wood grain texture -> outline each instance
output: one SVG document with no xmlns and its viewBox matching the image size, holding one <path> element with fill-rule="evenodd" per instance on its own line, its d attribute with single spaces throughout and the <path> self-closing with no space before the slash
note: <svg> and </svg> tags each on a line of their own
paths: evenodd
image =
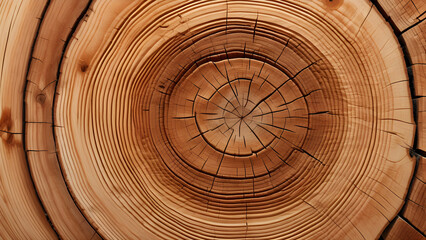
<svg viewBox="0 0 426 240">
<path fill-rule="evenodd" d="M 426 213 L 425 209 L 426 203 L 426 199 L 425 195 L 426 189 L 425 183 L 426 175 L 426 162 L 425 158 L 420 158 L 418 168 L 415 176 L 414 177 L 413 182 L 411 186 L 411 191 L 408 196 L 407 202 L 402 211 L 402 215 L 422 233 L 425 234 L 426 230 L 426 222 L 425 224 Z"/>
<path fill-rule="evenodd" d="M 426 51 L 425 47 L 426 39 L 425 41 L 426 31 L 426 23 L 424 20 L 423 22 L 419 24 L 414 26 L 410 29 L 402 34 L 406 42 L 409 54 L 413 65 L 424 64 L 425 64 L 426 60 Z"/>
<path fill-rule="evenodd" d="M 379 239 L 425 239 L 424 189 L 426 144 L 425 39 L 425 2 L 421 0 L 179 0 L 67 0 L 15 1 L 0 1 L 0 164 L 0 239 Z"/>
<path fill-rule="evenodd" d="M 406 221 L 399 217 L 397 217 L 391 224 L 389 230 L 390 231 L 385 231 L 383 235 L 385 240 L 420 240 L 424 239 L 424 236 L 423 236 L 415 229 L 406 222 Z"/>
<path fill-rule="evenodd" d="M 398 29 L 402 31 L 406 30 L 414 25 L 424 21 L 426 8 L 426 3 L 421 0 L 377 0 L 379 4 L 383 7 L 387 14 L 395 23 Z"/>
<path fill-rule="evenodd" d="M 101 1 L 93 5 L 93 12 L 79 30 L 67 51 L 59 82 L 55 116 L 61 128 L 55 129 L 60 157 L 68 184 L 85 214 L 106 238 L 135 238 L 149 235 L 153 238 L 188 238 L 285 239 L 334 237 L 338 238 L 375 239 L 402 207 L 415 162 L 408 154 L 414 135 L 414 124 L 409 90 L 403 56 L 393 32 L 369 1 L 310 2 L 306 1 L 206 1 L 130 2 Z"/>
<path fill-rule="evenodd" d="M 415 95 L 420 98 L 417 99 L 418 107 L 418 148 L 426 152 L 426 137 L 425 132 L 426 126 L 425 107 L 425 103 L 423 98 L 426 92 L 424 85 L 426 81 L 425 74 L 426 52 L 426 23 L 424 21 L 410 29 L 404 33 L 402 35 L 407 45 L 408 52 L 409 52 L 412 65 L 411 68 L 412 71 L 415 89 Z"/>
<path fill-rule="evenodd" d="M 405 59 L 409 75 L 409 79 L 413 101 L 415 105 L 417 128 L 417 140 L 411 153 L 417 157 L 417 165 L 411 182 L 410 191 L 406 198 L 406 202 L 401 211 L 396 219 L 397 223 L 390 224 L 385 231 L 383 235 L 385 239 L 424 239 L 425 235 L 424 224 L 426 217 L 424 209 L 424 181 L 422 181 L 425 172 L 424 165 L 424 156 L 426 147 L 425 124 L 425 98 L 425 71 L 424 64 L 426 61 L 425 38 L 425 29 L 424 14 L 426 9 L 426 5 L 424 1 L 398 1 L 391 0 L 387 1 L 379 1 L 385 13 L 392 25 L 400 43 L 404 49 Z"/>
<path fill-rule="evenodd" d="M 25 98 L 26 110 L 26 144 L 27 156 L 30 168 L 36 188 L 47 213 L 50 217 L 55 228 L 62 239 L 91 239 L 96 233 L 80 212 L 69 193 L 62 174 L 56 155 L 56 148 L 52 132 L 54 125 L 52 115 L 52 109 L 58 69 L 53 67 L 59 65 L 67 38 L 78 18 L 89 3 L 89 1 L 73 0 L 55 0 L 50 2 L 39 31 L 34 48 L 29 72 Z"/>
<path fill-rule="evenodd" d="M 422 151 L 426 151 L 426 98 L 422 96 L 416 99 L 416 100 L 418 112 L 418 130 L 417 128 L 418 134 L 418 148 L 422 150 Z"/>
<path fill-rule="evenodd" d="M 1 30 L 0 39 L 0 127 L 0 148 L 0 239 L 55 239 L 56 235 L 46 218 L 35 191 L 28 168 L 23 147 L 23 112 L 22 95 L 26 79 L 27 68 L 31 52 L 31 48 L 46 1 L 2 1 L 0 5 L 0 26 Z"/>
</svg>

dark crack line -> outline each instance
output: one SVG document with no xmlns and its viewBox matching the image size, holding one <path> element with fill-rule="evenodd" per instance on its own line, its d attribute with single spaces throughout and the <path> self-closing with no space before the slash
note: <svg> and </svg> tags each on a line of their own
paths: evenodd
<svg viewBox="0 0 426 240">
<path fill-rule="evenodd" d="M 233 134 L 234 130 L 233 131 L 228 139 L 227 143 L 223 151 L 222 156 L 220 161 L 215 175 L 214 176 L 211 187 L 209 191 L 210 192 L 211 192 L 215 182 L 216 177 L 218 174 L 220 170 L 221 165 L 223 161 L 225 154 L 231 138 Z"/>
<path fill-rule="evenodd" d="M 222 107 L 211 101 L 208 101 L 208 103 L 210 103 L 214 105 L 220 109 L 224 111 L 228 112 L 236 116 L 236 117 L 240 117 L 238 115 Z"/>
<path fill-rule="evenodd" d="M 205 120 L 211 121 L 223 119 L 226 117 L 217 117 L 219 118 L 213 118 L 207 119 Z"/>
<path fill-rule="evenodd" d="M 253 43 L 255 39 L 257 25 L 258 23 L 259 13 L 257 13 L 257 17 L 256 18 L 254 27 L 253 32 Z"/>
<path fill-rule="evenodd" d="M 45 205 L 41 199 L 39 192 L 36 187 L 36 185 L 34 181 L 34 177 L 31 171 L 31 166 L 29 162 L 28 152 L 27 145 L 25 140 L 26 134 L 26 119 L 27 115 L 26 96 L 28 84 L 28 80 L 27 80 L 24 87 L 23 102 L 23 111 L 22 115 L 23 119 L 22 124 L 22 133 L 24 138 L 22 142 L 22 146 L 25 153 L 25 158 L 29 175 L 31 179 L 30 180 L 35 191 L 35 194 L 39 202 L 41 208 L 45 215 L 47 221 L 51 227 L 56 236 L 60 239 L 61 238 L 50 217 L 46 209 Z M 47 0 L 46 4 L 44 7 L 40 17 L 34 39 L 31 47 L 30 54 L 30 58 L 28 61 L 26 72 L 26 79 L 28 79 L 32 62 L 32 57 L 34 53 L 35 48 L 40 32 L 43 20 L 45 17 L 48 9 L 51 4 L 51 0 Z M 9 28 L 8 35 L 6 43 L 5 50 L 6 51 L 7 44 L 11 28 Z M 3 73 L 4 60 L 3 58 L 2 73 Z M 68 190 L 68 185 L 67 188 Z"/>
<path fill-rule="evenodd" d="M 361 24 L 356 34 L 355 33 L 355 38 L 356 38 L 363 26 L 366 20 L 371 12 L 371 9 L 372 11 L 374 5 L 372 4 L 369 10 L 369 11 Z"/>
<path fill-rule="evenodd" d="M 94 0 L 88 0 L 87 4 L 83 10 L 74 23 L 64 43 L 61 58 L 59 62 L 56 77 L 55 87 L 54 94 L 52 102 L 53 102 L 52 111 L 52 122 L 55 123 L 55 108 L 54 104 L 56 101 L 57 92 L 58 88 L 58 84 L 61 72 L 61 68 L 63 61 L 65 57 L 65 53 L 77 29 L 81 22 L 87 14 Z M 56 151 L 56 158 L 58 162 L 61 174 L 68 192 L 72 200 L 79 211 L 88 224 L 101 239 L 105 238 L 99 233 L 97 228 L 93 227 L 93 226 L 90 222 L 85 215 L 77 202 L 72 195 L 67 183 L 65 180 L 65 175 L 60 163 L 59 162 L 59 158 L 58 151 Z M 56 141 L 55 127 L 52 127 L 53 138 L 56 147 L 57 139 Z"/>
<path fill-rule="evenodd" d="M 277 135 L 272 132 L 266 128 L 259 124 L 257 124 L 257 126 L 263 129 L 269 133 L 273 136 L 278 139 L 281 137 Z"/>
<path fill-rule="evenodd" d="M 255 73 L 253 73 L 253 75 L 251 79 L 250 80 L 248 89 L 247 93 L 246 102 L 244 106 L 245 107 L 246 107 L 249 101 L 250 94 L 251 88 L 252 83 L 255 75 Z"/>
<path fill-rule="evenodd" d="M 269 77 L 270 75 L 269 73 L 266 77 L 265 79 L 264 77 L 264 80 L 260 86 L 259 85 L 259 89 L 262 87 Z"/>
<path fill-rule="evenodd" d="M 246 122 L 243 118 L 243 121 L 245 124 L 250 130 L 262 146 L 262 147 L 266 149 L 266 147 L 254 131 Z"/>
<path fill-rule="evenodd" d="M 310 92 L 305 95 L 303 95 L 294 99 L 293 100 L 280 105 L 278 105 L 278 107 L 285 106 L 290 104 L 296 101 L 304 98 L 315 92 L 320 91 L 320 89 L 315 89 L 317 90 L 314 90 Z"/>
<path fill-rule="evenodd" d="M 295 148 L 296 150 L 301 152 L 304 153 L 309 156 L 313 159 L 320 163 L 321 165 L 325 166 L 325 164 L 320 160 L 308 152 L 302 148 Z"/>
<path fill-rule="evenodd" d="M 274 149 L 276 148 L 270 147 L 281 161 L 288 166 L 292 168 L 294 168 L 286 162 L 277 150 Z"/>
<path fill-rule="evenodd" d="M 266 123 L 261 122 L 262 125 L 264 125 L 272 127 L 279 129 L 283 131 L 287 131 L 290 132 L 295 133 L 295 132 L 289 129 L 283 128 L 285 127 L 280 127 L 272 124 Z"/>
<path fill-rule="evenodd" d="M 227 68 L 226 65 L 227 64 L 224 64 L 226 76 L 227 82 L 231 89 L 239 105 L 241 106 L 241 103 L 239 101 L 238 96 L 234 90 L 234 89 L 231 84 L 230 81 Z"/>
<path fill-rule="evenodd" d="M 292 80 L 298 76 L 301 73 L 305 70 L 309 68 L 313 65 L 317 63 L 315 62 L 314 62 L 303 68 L 292 77 L 283 82 L 283 83 L 276 88 L 269 94 L 258 102 L 244 117 L 248 115 L 257 107 L 263 102 L 265 101 L 281 88 L 283 86 L 288 82 Z"/>
<path fill-rule="evenodd" d="M 289 38 L 284 46 L 282 50 L 277 58 L 274 63 L 276 64 L 282 55 L 284 51 L 288 45 L 289 42 L 291 38 Z"/>
<path fill-rule="evenodd" d="M 304 153 L 308 155 L 310 157 L 317 161 L 322 165 L 325 166 L 325 164 L 321 161 L 315 157 L 311 154 L 304 150 L 304 149 L 297 146 L 282 136 L 280 136 L 280 139 L 284 140 L 292 145 L 294 150 L 296 150 L 302 153 Z"/>
<path fill-rule="evenodd" d="M 207 100 L 205 101 L 210 101 L 211 97 L 216 93 L 217 93 L 222 97 L 229 103 L 234 107 L 232 108 L 236 108 L 231 101 L 222 94 L 219 90 L 219 89 L 214 86 L 204 75 L 204 74 L 201 73 L 202 77 L 215 89 L 215 91 L 210 98 L 206 99 L 206 98 L 200 96 L 201 98 Z"/>
<path fill-rule="evenodd" d="M 253 115 L 253 117 L 260 117 L 265 115 L 272 114 L 285 111 L 289 109 L 287 108 L 284 109 L 273 111 L 268 112 L 256 115 Z"/>
</svg>

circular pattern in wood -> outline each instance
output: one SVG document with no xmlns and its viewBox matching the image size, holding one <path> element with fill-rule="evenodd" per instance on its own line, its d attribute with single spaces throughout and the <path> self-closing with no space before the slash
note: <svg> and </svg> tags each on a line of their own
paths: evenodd
<svg viewBox="0 0 426 240">
<path fill-rule="evenodd" d="M 257 154 L 270 146 L 274 139 L 279 138 L 285 129 L 285 111 L 288 111 L 284 97 L 280 92 L 280 86 L 275 86 L 268 80 L 268 76 L 260 76 L 260 70 L 263 66 L 266 72 L 279 71 L 264 63 L 255 60 L 234 58 L 221 61 L 207 63 L 194 71 L 187 79 L 179 81 L 178 85 L 172 91 L 168 106 L 168 115 L 169 120 L 168 129 L 172 130 L 167 134 L 172 138 L 187 143 L 190 149 L 200 145 L 193 141 L 200 136 L 205 144 L 198 147 L 208 146 L 218 152 L 219 155 L 225 155 L 233 157 L 249 157 Z M 194 123 L 197 130 L 194 135 L 190 135 L 191 131 L 190 127 Z M 187 129 L 188 136 L 179 136 L 183 132 L 179 126 Z M 277 79 L 287 79 L 286 74 L 278 73 Z M 211 73 L 211 81 L 204 76 Z M 191 123 L 183 124 L 179 122 L 189 120 Z M 192 102 L 192 106 L 187 106 L 186 101 Z M 176 142 L 174 146 L 179 146 L 183 142 Z M 276 129 L 265 129 L 269 126 Z M 257 128 L 264 129 L 260 133 Z M 194 89 L 190 94 L 188 89 Z"/>
<path fill-rule="evenodd" d="M 309 145 L 305 143 L 306 137 L 317 138 L 312 143 L 321 142 L 322 132 L 331 131 L 331 125 L 321 123 L 333 121 L 325 106 L 329 105 L 323 94 L 329 90 L 322 90 L 315 78 L 320 77 L 317 73 L 323 61 L 316 61 L 320 56 L 303 59 L 303 51 L 317 52 L 314 46 L 299 46 L 301 50 L 294 48 L 302 39 L 291 39 L 283 29 L 270 27 L 271 31 L 247 29 L 236 22 L 229 20 L 227 26 L 205 26 L 209 31 L 202 30 L 198 34 L 162 45 L 167 46 L 175 44 L 181 51 L 174 54 L 165 49 L 158 50 L 166 57 L 155 60 L 168 70 L 156 78 L 161 80 L 154 84 L 156 91 L 142 94 L 150 94 L 151 102 L 147 118 L 138 119 L 144 114 L 135 114 L 136 123 L 144 123 L 149 120 L 152 139 L 161 158 L 174 175 L 190 188 L 220 197 L 236 199 L 265 196 L 281 189 L 293 179 L 304 179 L 315 183 L 316 179 L 304 178 L 299 170 L 305 168 L 314 161 L 321 166 L 325 166 L 322 161 L 308 154 L 317 144 Z M 327 172 L 319 166 L 315 172 L 321 177 Z M 293 71 L 289 69 L 292 64 L 305 67 Z M 309 134 L 309 122 L 316 127 L 316 131 Z M 263 41 L 262 50 L 256 50 L 256 46 Z M 154 69 L 146 69 L 149 76 Z M 255 22 L 256 28 L 263 23 Z M 268 51 L 276 55 L 267 56 Z M 341 143 L 336 142 L 336 147 Z"/>
<path fill-rule="evenodd" d="M 323 239 L 328 237 L 357 239 L 377 237 L 402 204 L 412 167 L 407 148 L 412 143 L 413 129 L 408 86 L 400 80 L 406 78 L 402 55 L 390 29 L 376 11 L 365 2 L 346 0 L 330 6 L 324 1 L 170 1 L 166 3 L 134 1 L 129 6 L 107 1 L 96 2 L 93 13 L 78 31 L 66 54 L 59 83 L 55 116 L 56 124 L 62 128 L 55 129 L 61 162 L 68 184 L 81 210 L 102 235 L 110 238 L 211 239 L 217 238 L 236 239 Z M 391 179 L 397 175 L 398 183 Z"/>
</svg>

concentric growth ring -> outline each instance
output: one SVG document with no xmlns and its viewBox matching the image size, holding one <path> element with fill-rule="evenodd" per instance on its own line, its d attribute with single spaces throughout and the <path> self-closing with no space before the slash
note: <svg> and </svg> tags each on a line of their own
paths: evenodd
<svg viewBox="0 0 426 240">
<path fill-rule="evenodd" d="M 209 31 L 203 30 L 188 39 L 181 39 L 177 42 L 164 44 L 165 47 L 174 44 L 182 51 L 175 54 L 168 52 L 161 53 L 171 58 L 172 62 L 158 62 L 170 70 L 160 76 L 160 80 L 152 97 L 149 119 L 159 119 L 160 123 L 151 120 L 152 137 L 155 141 L 155 145 L 169 169 L 186 184 L 208 192 L 241 198 L 241 194 L 263 195 L 287 181 L 289 177 L 297 178 L 294 174 L 296 166 L 301 168 L 311 160 L 323 165 L 321 161 L 304 150 L 304 140 L 309 131 L 309 121 L 316 115 L 328 113 L 326 101 L 319 86 L 314 84 L 315 76 L 311 69 L 316 69 L 325 62 L 314 59 L 303 59 L 290 48 L 302 39 L 288 37 L 285 32 L 275 31 L 255 30 L 242 27 L 237 19 L 231 19 L 226 27 L 205 26 Z M 300 162 L 294 166 L 290 164 L 290 156 L 298 152 L 309 156 L 310 160 Z M 305 67 L 293 73 L 288 67 L 288 57 L 282 55 L 294 55 L 293 63 Z M 260 52 L 255 50 L 259 42 L 270 42 Z M 288 177 L 273 177 L 278 171 L 287 171 Z M 247 184 L 247 188 L 233 188 L 234 184 Z M 316 128 L 317 132 L 325 131 L 327 125 Z M 316 108 L 318 112 L 309 114 L 309 104 L 311 109 Z M 276 56 L 268 56 L 263 52 L 275 52 Z M 176 59 L 179 59 L 178 68 L 173 69 Z M 254 25 L 262 25 L 256 20 Z M 315 96 L 315 101 L 308 97 Z"/>
<path fill-rule="evenodd" d="M 354 1 L 188 1 L 174 0 L 160 3 L 156 1 L 133 2 L 130 6 L 119 1 L 96 1 L 89 19 L 79 29 L 66 54 L 58 87 L 55 123 L 62 128 L 55 129 L 60 159 L 69 188 L 83 213 L 103 236 L 119 239 L 138 238 L 153 239 L 280 239 L 375 238 L 397 212 L 402 203 L 411 170 L 411 160 L 405 147 L 411 145 L 413 134 L 408 88 L 402 80 L 407 77 L 405 71 L 387 70 L 403 68 L 402 54 L 388 55 L 400 51 L 394 38 L 383 39 L 376 32 L 383 31 L 392 36 L 392 32 L 378 13 L 365 2 Z M 397 173 L 401 182 L 396 184 L 391 178 Z M 382 195 L 390 196 L 384 201 Z"/>
</svg>

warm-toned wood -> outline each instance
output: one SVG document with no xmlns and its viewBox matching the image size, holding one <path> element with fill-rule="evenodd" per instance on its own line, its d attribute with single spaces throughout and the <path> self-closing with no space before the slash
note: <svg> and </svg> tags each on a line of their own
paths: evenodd
<svg viewBox="0 0 426 240">
<path fill-rule="evenodd" d="M 402 208 L 415 162 L 408 154 L 414 138 L 414 124 L 408 78 L 401 49 L 392 30 L 370 1 L 198 1 L 190 4 L 186 1 L 148 2 L 97 1 L 93 6 L 93 12 L 76 34 L 68 49 L 59 81 L 55 117 L 60 128 L 55 129 L 60 157 L 69 187 L 91 221 L 106 238 L 181 238 L 322 239 L 326 238 L 375 239 Z M 267 112 L 286 111 L 268 118 L 256 119 L 256 115 Z"/>
<path fill-rule="evenodd" d="M 423 22 L 415 26 L 406 32 L 402 35 L 407 45 L 408 52 L 410 55 L 411 61 L 413 65 L 411 66 L 416 96 L 420 98 L 416 99 L 418 111 L 418 148 L 424 151 L 426 151 L 426 107 L 425 101 L 426 91 L 426 85 L 425 87 L 426 79 L 425 75 L 426 69 L 426 48 L 425 50 L 426 42 L 426 21 Z"/>
<path fill-rule="evenodd" d="M 423 22 L 413 27 L 407 31 L 402 34 L 407 45 L 408 51 L 410 55 L 411 60 L 413 65 L 420 64 L 425 64 L 426 62 L 426 52 L 425 48 L 426 30 L 426 21 L 423 21 Z"/>
<path fill-rule="evenodd" d="M 413 183 L 411 187 L 411 191 L 408 196 L 406 205 L 404 207 L 403 216 L 412 224 L 419 230 L 426 234 L 426 212 L 425 208 L 426 204 L 426 195 L 425 197 L 426 187 L 425 183 L 426 179 L 426 162 L 425 158 L 420 158 L 418 167 L 416 175 L 414 176 Z"/>
<path fill-rule="evenodd" d="M 426 153 L 425 26 L 425 2 L 421 0 L 223 0 L 207 1 L 167 0 L 95 0 L 87 12 L 89 0 L 13 1 L 7 0 L 0 3 L 0 176 L 0 239 L 102 239 L 101 235 L 107 239 L 377 239 L 381 234 L 384 239 L 423 239 L 425 230 L 424 198 L 424 158 L 420 158 L 415 170 L 416 158 Z M 413 118 L 413 101 L 417 107 L 417 119 Z M 67 41 L 69 34 L 75 30 L 74 35 Z"/>
<path fill-rule="evenodd" d="M 377 0 L 378 2 L 385 11 L 388 16 L 394 21 L 398 29 L 402 31 L 421 21 L 426 17 L 424 13 L 426 10 L 426 5 L 425 1 L 421 0 Z"/>
<path fill-rule="evenodd" d="M 426 95 L 426 48 L 425 50 L 426 42 L 426 21 L 423 22 L 415 26 L 407 31 L 402 35 L 406 43 L 411 62 L 413 64 L 411 67 L 413 77 L 415 92 L 417 105 L 418 115 L 418 131 L 418 141 L 417 145 L 420 150 L 426 151 L 426 101 L 425 97 Z"/>
<path fill-rule="evenodd" d="M 396 26 L 395 32 L 401 32 L 402 36 L 398 36 L 406 46 L 406 60 L 412 75 L 410 79 L 414 88 L 414 101 L 417 107 L 417 149 L 412 150 L 423 153 L 426 149 L 426 116 L 425 112 L 426 108 L 426 102 L 424 96 L 426 96 L 426 88 L 425 84 L 426 80 L 425 73 L 426 54 L 425 47 L 425 35 L 426 25 L 424 20 L 425 16 L 426 5 L 426 1 L 412 0 L 408 1 L 404 0 L 379 0 L 380 5 Z M 385 239 L 424 239 L 426 214 L 424 209 L 425 201 L 424 193 L 425 191 L 424 185 L 425 163 L 423 156 L 419 160 L 417 172 L 414 174 L 411 187 L 401 214 L 412 226 L 397 216 L 396 223 L 392 223 L 384 233 Z M 423 232 L 423 235 L 418 232 Z"/>
<path fill-rule="evenodd" d="M 383 236 L 385 240 L 422 240 L 426 239 L 422 236 L 422 234 L 417 231 L 404 220 L 402 218 L 398 217 L 389 225 L 389 226 L 387 230 L 384 232 Z"/>
<path fill-rule="evenodd" d="M 425 66 L 426 62 L 426 52 L 425 48 L 426 30 L 426 21 L 424 21 L 426 8 L 426 1 L 418 0 L 377 0 L 402 34 L 402 38 L 406 44 L 407 49 L 410 59 L 411 65 L 410 67 L 412 72 L 416 97 L 426 96 L 426 79 L 425 74 L 426 70 Z M 424 151 L 426 150 L 425 121 L 424 113 L 420 109 L 418 120 L 418 148 Z M 424 107 L 424 100 L 419 100 L 420 108 Z"/>
<path fill-rule="evenodd" d="M 426 96 L 426 64 L 420 64 L 418 63 L 411 66 L 414 78 L 415 95 L 418 96 Z"/>
<path fill-rule="evenodd" d="M 7 0 L 0 3 L 0 118 L 0 206 L 0 239 L 55 239 L 56 235 L 49 223 L 37 197 L 28 169 L 23 146 L 23 106 L 22 101 L 28 63 L 30 59 L 31 48 L 46 1 L 21 1 Z"/>
<path fill-rule="evenodd" d="M 418 127 L 417 125 L 418 139 L 418 148 L 424 151 L 426 151 L 426 96 L 422 96 L 416 99 L 417 107 Z"/>
<path fill-rule="evenodd" d="M 26 108 L 26 145 L 28 161 L 35 185 L 42 202 L 55 228 L 62 239 L 89 239 L 96 234 L 80 212 L 70 195 L 64 181 L 56 155 L 56 149 L 53 137 L 53 126 L 52 109 L 58 69 L 51 66 L 58 66 L 61 59 L 67 37 L 81 13 L 86 7 L 89 1 L 81 0 L 52 0 L 43 19 L 35 44 L 28 77 L 29 81 L 25 98 Z"/>
</svg>

